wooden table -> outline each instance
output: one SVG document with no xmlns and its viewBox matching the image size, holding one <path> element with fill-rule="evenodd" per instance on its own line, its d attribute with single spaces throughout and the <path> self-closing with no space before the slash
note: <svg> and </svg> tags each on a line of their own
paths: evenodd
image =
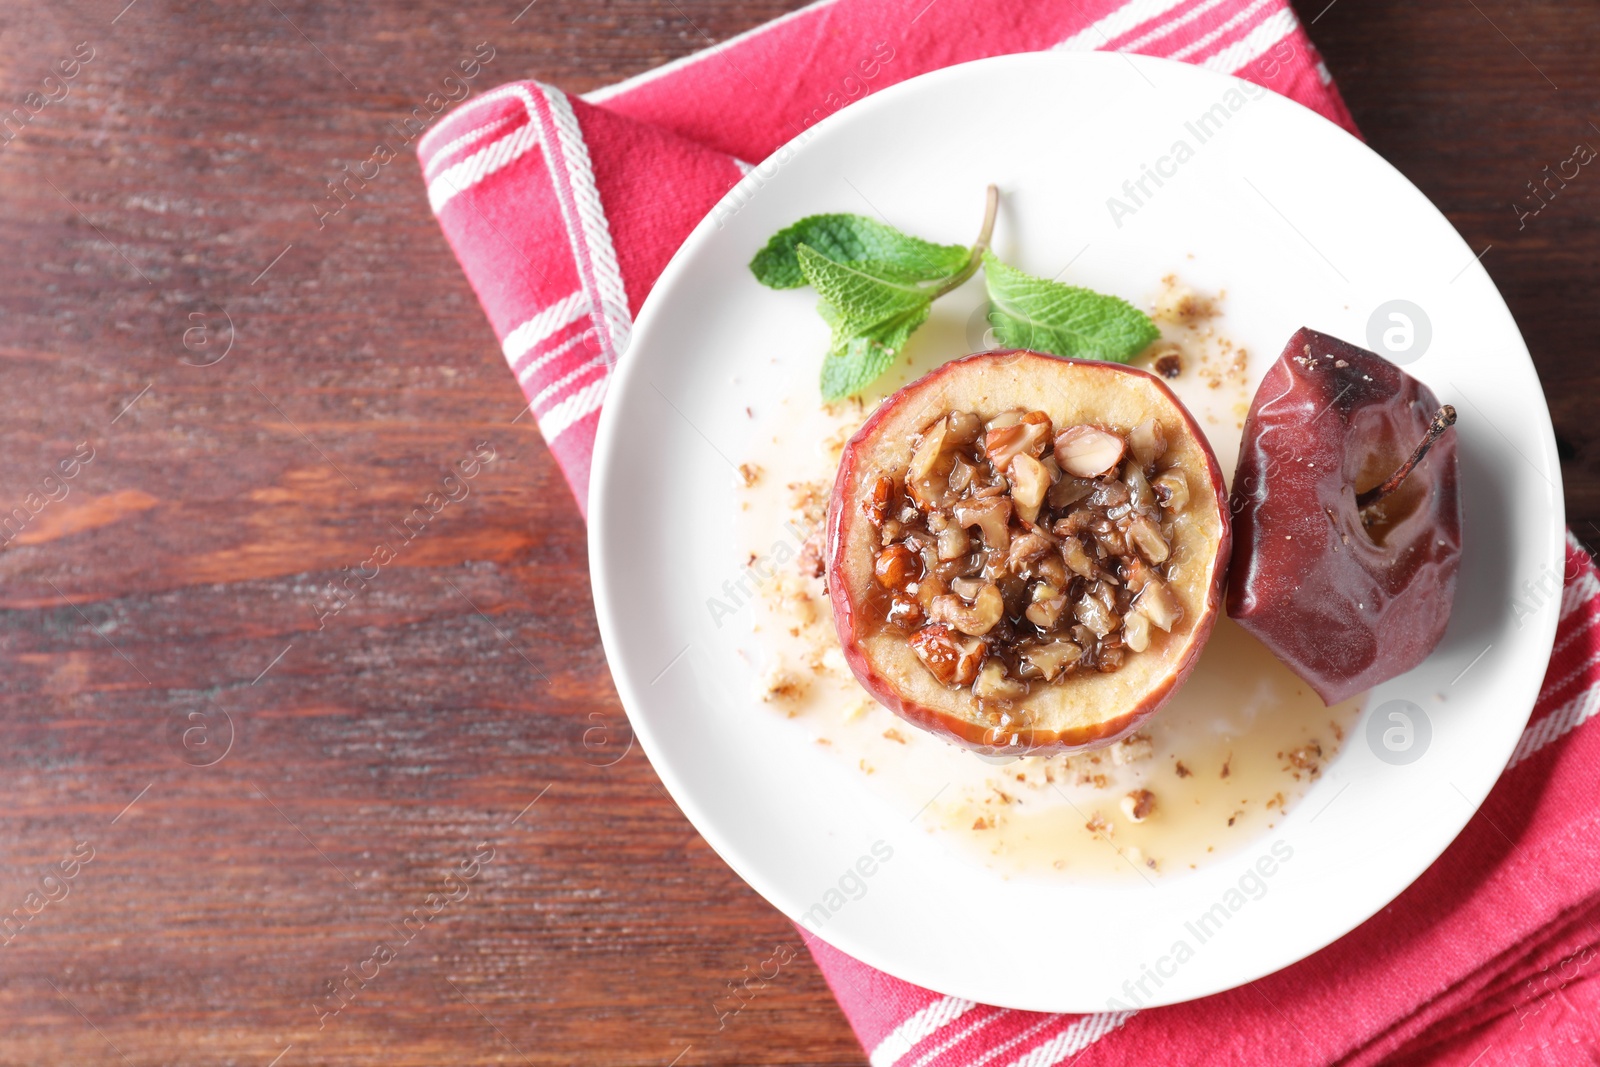
<svg viewBox="0 0 1600 1067">
<path fill-rule="evenodd" d="M 319 230 L 310 203 L 481 40 L 497 49 L 483 85 L 529 74 L 581 91 L 664 62 L 781 13 L 786 0 L 581 3 L 439 1 L 387 6 L 134 0 L 11 0 L 1 34 L 7 107 L 35 91 L 52 96 L 0 151 L 0 348 L 6 363 L 0 505 L 27 509 L 0 557 L 5 745 L 0 760 L 0 989 L 0 1063 L 248 1064 L 707 1063 L 861 1064 L 862 1054 L 810 960 L 803 956 L 719 1029 L 728 985 L 794 938 L 792 927 L 728 871 L 668 800 L 629 737 L 594 627 L 579 515 L 521 404 L 490 331 L 431 217 L 412 161 L 390 164 L 347 209 Z M 1336 0 L 1311 27 L 1369 140 L 1441 206 L 1477 250 L 1516 314 L 1544 378 L 1562 447 L 1571 524 L 1600 540 L 1596 346 L 1600 331 L 1600 175 L 1587 168 L 1520 230 L 1512 204 L 1580 142 L 1598 145 L 1600 8 L 1551 2 Z M 482 441 L 494 451 L 454 503 L 407 540 L 396 527 Z M 372 578 L 377 545 L 401 546 Z M 46 84 L 59 61 L 76 75 Z"/>
</svg>

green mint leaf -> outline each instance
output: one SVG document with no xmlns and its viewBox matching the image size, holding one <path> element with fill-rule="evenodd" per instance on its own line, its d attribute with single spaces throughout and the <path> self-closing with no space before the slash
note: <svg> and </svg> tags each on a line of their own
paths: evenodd
<svg viewBox="0 0 1600 1067">
<path fill-rule="evenodd" d="M 956 274 L 966 263 L 970 250 L 959 245 L 940 245 L 909 236 L 890 226 L 864 216 L 849 214 L 824 214 L 807 217 L 775 234 L 748 265 L 760 283 L 776 289 L 797 288 L 807 283 L 799 262 L 797 249 L 804 244 L 832 262 L 870 264 L 871 272 L 880 277 L 900 281 L 930 281 Z"/>
<path fill-rule="evenodd" d="M 990 321 L 1000 342 L 1009 347 L 1025 348 L 1065 357 L 1126 362 L 1159 337 L 1159 330 L 1148 316 L 1120 298 L 1035 277 L 1007 265 L 986 250 L 983 257 L 986 285 L 991 302 Z"/>
<path fill-rule="evenodd" d="M 862 391 L 890 367 L 913 331 L 927 319 L 938 286 L 882 278 L 871 272 L 871 264 L 839 264 L 802 243 L 796 247 L 796 259 L 805 280 L 819 292 L 818 311 L 832 329 L 832 341 L 821 372 L 821 391 L 825 402 L 833 402 Z"/>
<path fill-rule="evenodd" d="M 879 324 L 919 307 L 926 309 L 931 302 L 934 289 L 911 282 L 883 278 L 873 273 L 867 265 L 838 263 L 803 244 L 796 248 L 797 258 L 804 278 L 817 292 L 829 310 L 823 313 L 835 332 L 835 348 L 841 347 L 840 339 L 864 333 Z"/>
<path fill-rule="evenodd" d="M 820 384 L 823 401 L 831 403 L 863 391 L 892 366 L 912 332 L 927 319 L 932 302 L 911 308 L 857 335 L 840 338 L 836 332 L 836 343 L 824 359 Z M 838 312 L 825 303 L 818 307 L 826 319 Z"/>
</svg>

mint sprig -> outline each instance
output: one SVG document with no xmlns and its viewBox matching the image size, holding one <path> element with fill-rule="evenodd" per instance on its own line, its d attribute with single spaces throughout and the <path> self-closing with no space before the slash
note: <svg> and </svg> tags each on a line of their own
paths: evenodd
<svg viewBox="0 0 1600 1067">
<path fill-rule="evenodd" d="M 858 215 L 832 214 L 810 216 L 775 234 L 749 265 L 758 280 L 772 288 L 813 287 L 819 295 L 818 310 L 833 333 L 821 370 L 821 394 L 826 403 L 862 392 L 891 367 L 912 333 L 928 319 L 932 302 L 963 284 L 983 265 L 991 304 L 990 319 L 1002 343 L 1062 356 L 1125 362 L 1160 335 L 1150 318 L 1119 298 L 1029 275 L 1001 262 L 988 248 L 998 207 L 998 189 L 988 187 L 984 223 L 972 247 L 935 244 L 907 235 L 884 223 Z"/>
<path fill-rule="evenodd" d="M 820 383 L 823 400 L 830 403 L 861 392 L 890 368 L 912 333 L 926 321 L 934 300 L 964 283 L 977 271 L 990 238 L 998 205 L 998 190 L 991 186 L 982 228 L 972 248 L 932 245 L 901 235 L 904 241 L 943 251 L 937 274 L 925 262 L 915 271 L 904 258 L 887 263 L 871 260 L 841 261 L 800 241 L 793 246 L 793 257 L 804 282 L 819 293 L 818 311 L 832 328 L 832 340 L 824 360 Z M 911 256 L 914 247 L 907 242 L 897 247 Z M 878 222 L 874 233 L 893 230 Z"/>
</svg>

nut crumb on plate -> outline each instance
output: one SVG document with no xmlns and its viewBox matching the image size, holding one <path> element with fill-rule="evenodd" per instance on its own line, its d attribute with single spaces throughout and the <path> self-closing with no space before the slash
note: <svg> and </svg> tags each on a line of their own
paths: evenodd
<svg viewBox="0 0 1600 1067">
<path fill-rule="evenodd" d="M 1130 792 L 1122 798 L 1121 803 L 1122 810 L 1129 819 L 1136 823 L 1144 822 L 1154 811 L 1156 804 L 1155 794 L 1149 790 L 1141 788 Z"/>
<path fill-rule="evenodd" d="M 1141 732 L 1130 735 L 1111 747 L 1112 763 L 1118 766 L 1124 766 L 1150 759 L 1154 752 L 1153 742 L 1148 734 Z"/>
</svg>

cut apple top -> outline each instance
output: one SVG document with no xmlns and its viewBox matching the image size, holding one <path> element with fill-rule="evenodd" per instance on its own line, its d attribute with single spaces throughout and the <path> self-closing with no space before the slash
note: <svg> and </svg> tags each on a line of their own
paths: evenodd
<svg viewBox="0 0 1600 1067">
<path fill-rule="evenodd" d="M 1164 384 L 1146 372 L 1115 364 L 1061 359 L 1028 352 L 978 354 L 946 365 L 887 400 L 845 449 L 829 516 L 829 589 L 842 645 L 856 677 L 878 700 L 909 721 L 985 751 L 1051 751 L 1108 743 L 1137 727 L 1176 689 L 1212 627 L 1220 598 L 1229 532 L 1220 472 L 1200 430 Z"/>
</svg>

